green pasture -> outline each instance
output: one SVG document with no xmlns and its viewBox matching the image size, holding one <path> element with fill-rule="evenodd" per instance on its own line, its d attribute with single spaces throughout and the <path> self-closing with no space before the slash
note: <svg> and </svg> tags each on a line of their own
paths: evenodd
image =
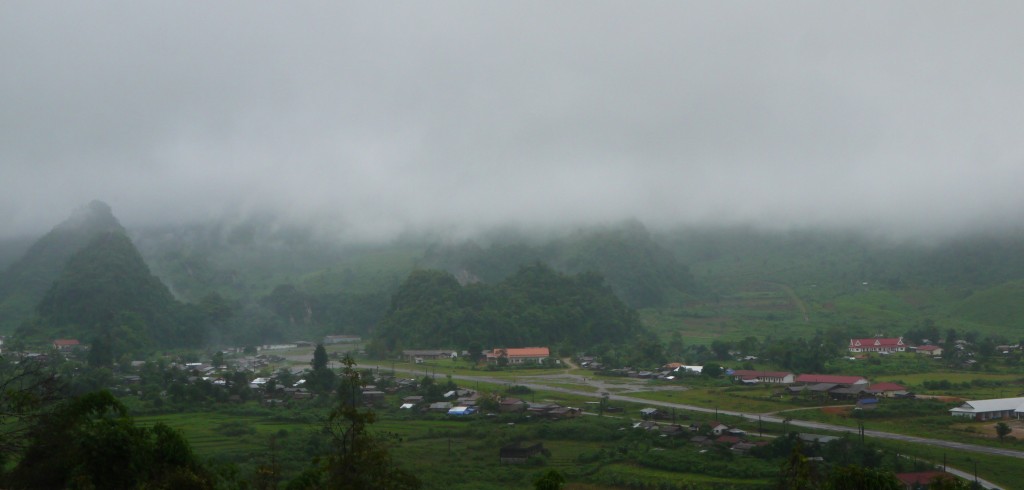
<svg viewBox="0 0 1024 490">
<path fill-rule="evenodd" d="M 760 413 L 772 412 L 805 406 L 791 401 L 789 397 L 775 398 L 771 396 L 779 388 L 761 387 L 742 388 L 695 388 L 683 391 L 645 391 L 628 393 L 629 396 L 651 400 L 686 404 L 709 408 L 716 408 L 724 410 Z"/>
<path fill-rule="evenodd" d="M 366 359 L 358 359 L 357 369 L 378 368 L 383 373 L 388 372 L 394 367 L 397 376 L 420 377 L 431 375 L 439 378 L 449 374 L 454 375 L 486 377 L 502 379 L 506 379 L 512 382 L 519 378 L 555 374 L 563 374 L 571 370 L 568 366 L 555 368 L 523 368 L 515 367 L 490 370 L 483 366 L 475 367 L 462 360 L 425 361 L 421 363 L 416 363 L 392 361 L 382 361 Z"/>
</svg>

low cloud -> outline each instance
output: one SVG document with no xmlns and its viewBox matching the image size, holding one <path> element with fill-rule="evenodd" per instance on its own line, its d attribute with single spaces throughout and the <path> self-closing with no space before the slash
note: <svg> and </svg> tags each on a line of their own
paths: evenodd
<svg viewBox="0 0 1024 490">
<path fill-rule="evenodd" d="M 303 2 L 298 4 L 101 2 L 85 4 L 26 2 L 0 5 L 0 229 L 5 236 L 45 231 L 85 201 L 104 199 L 128 226 L 270 212 L 294 220 L 322 223 L 356 236 L 382 239 L 412 228 L 470 229 L 508 223 L 555 227 L 636 218 L 656 226 L 709 223 L 857 228 L 912 234 L 939 234 L 1019 224 L 1024 203 L 1024 151 L 1019 140 L 1024 131 L 1024 65 L 1014 62 L 1024 37 L 1016 23 L 1024 11 L 1018 4 L 859 3 L 730 4 L 686 2 L 517 2 L 501 5 L 472 2 Z"/>
</svg>

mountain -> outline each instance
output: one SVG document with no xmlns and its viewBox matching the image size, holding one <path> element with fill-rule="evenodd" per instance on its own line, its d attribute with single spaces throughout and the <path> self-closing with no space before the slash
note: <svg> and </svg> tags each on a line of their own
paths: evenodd
<svg viewBox="0 0 1024 490">
<path fill-rule="evenodd" d="M 614 226 L 589 228 L 541 243 L 532 243 L 524 239 L 503 242 L 495 241 L 485 248 L 472 241 L 459 244 L 431 247 L 419 264 L 423 267 L 444 269 L 456 275 L 463 283 L 477 281 L 495 283 L 513 275 L 520 267 L 536 262 L 544 262 L 559 271 L 569 274 L 597 272 L 606 278 L 608 285 L 617 296 L 631 306 L 638 308 L 662 306 L 693 294 L 700 289 L 686 265 L 678 261 L 670 251 L 655 241 L 642 223 L 634 220 Z"/>
<path fill-rule="evenodd" d="M 113 232 L 124 233 L 124 229 L 112 213 L 111 208 L 103 202 L 94 201 L 77 210 L 67 219 L 31 245 L 21 258 L 12 263 L 0 276 L 0 332 L 12 330 L 31 317 L 35 307 L 59 275 L 68 259 L 100 234 Z"/>
<path fill-rule="evenodd" d="M 436 270 L 419 270 L 412 273 L 393 296 L 390 309 L 376 330 L 370 350 L 382 356 L 403 349 L 432 348 L 456 348 L 478 353 L 484 347 L 558 346 L 573 349 L 591 347 L 599 343 L 620 344 L 644 333 L 636 312 L 620 301 L 604 283 L 603 278 L 597 273 L 570 275 L 559 273 L 541 262 L 519 268 L 515 274 L 496 284 L 471 284 L 463 286 L 449 273 Z"/>
</svg>

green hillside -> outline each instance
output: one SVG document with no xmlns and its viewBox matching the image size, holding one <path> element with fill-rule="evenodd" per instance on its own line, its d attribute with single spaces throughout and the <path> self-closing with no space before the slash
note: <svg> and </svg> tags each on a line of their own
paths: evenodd
<svg viewBox="0 0 1024 490">
<path fill-rule="evenodd" d="M 100 234 L 112 232 L 123 233 L 124 229 L 113 215 L 109 206 L 99 201 L 94 201 L 77 210 L 66 220 L 55 227 L 48 233 L 34 242 L 21 257 L 12 263 L 0 276 L 0 332 L 11 331 L 31 316 L 36 305 L 58 277 L 70 257 Z"/>
<path fill-rule="evenodd" d="M 472 242 L 430 248 L 420 263 L 424 267 L 444 269 L 456 275 L 463 282 L 481 281 L 494 284 L 512 275 L 522 266 L 541 261 L 560 271 L 571 274 L 597 272 L 605 277 L 609 286 L 619 298 L 634 307 L 653 307 L 662 306 L 690 295 L 698 289 L 688 267 L 655 241 L 644 225 L 636 221 L 630 221 L 615 226 L 599 227 L 578 230 L 565 236 L 544 241 L 529 240 L 523 236 L 504 236 L 505 242 L 494 242 L 485 247 Z"/>
<path fill-rule="evenodd" d="M 461 286 L 454 277 L 444 271 L 422 270 L 413 272 L 394 295 L 388 312 L 375 331 L 373 348 L 378 354 L 391 353 L 407 348 L 438 348 L 451 347 L 477 352 L 485 346 L 501 346 L 562 345 L 576 348 L 589 347 L 599 343 L 620 343 L 633 340 L 643 329 L 635 312 L 615 297 L 599 275 L 593 273 L 570 276 L 559 273 L 545 265 L 537 263 L 523 267 L 515 274 L 496 284 L 476 284 Z"/>
<path fill-rule="evenodd" d="M 37 336 L 44 333 L 83 339 L 95 344 L 104 340 L 123 341 L 124 337 L 131 338 L 128 347 L 196 345 L 202 341 L 202 332 L 195 329 L 196 323 L 186 320 L 184 306 L 175 301 L 168 290 L 150 271 L 129 238 L 122 233 L 110 232 L 97 236 L 87 245 L 73 255 L 38 305 L 38 319 L 31 331 L 19 330 L 27 336 Z"/>
</svg>

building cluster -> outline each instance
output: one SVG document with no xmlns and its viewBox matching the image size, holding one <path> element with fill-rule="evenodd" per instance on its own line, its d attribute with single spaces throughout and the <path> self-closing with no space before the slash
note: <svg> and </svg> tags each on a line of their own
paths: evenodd
<svg viewBox="0 0 1024 490">
<path fill-rule="evenodd" d="M 481 356 L 488 364 L 495 365 L 501 364 L 514 365 L 534 365 L 541 364 L 551 357 L 550 349 L 546 347 L 524 347 L 520 348 L 495 348 L 491 350 L 480 352 Z M 402 351 L 402 359 L 407 362 L 421 363 L 425 361 L 451 359 L 456 359 L 461 356 L 465 357 L 471 354 L 465 351 L 461 352 L 453 349 L 407 349 Z"/>
</svg>

